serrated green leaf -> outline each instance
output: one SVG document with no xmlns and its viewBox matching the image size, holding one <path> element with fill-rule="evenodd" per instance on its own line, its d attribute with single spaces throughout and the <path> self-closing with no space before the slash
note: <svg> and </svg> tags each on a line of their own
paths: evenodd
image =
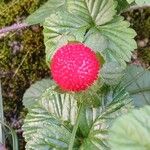
<svg viewBox="0 0 150 150">
<path fill-rule="evenodd" d="M 25 120 L 25 122 L 23 126 L 24 133 L 23 136 L 24 136 L 26 141 L 27 141 L 26 148 L 28 150 L 35 150 L 39 149 L 40 150 L 45 149 L 49 150 L 51 148 L 62 149 L 60 148 L 64 149 L 68 146 L 69 140 L 70 135 L 71 137 L 71 133 L 69 129 L 65 128 L 65 127 L 61 121 L 62 120 L 56 120 L 49 112 L 45 110 L 40 106 L 35 106 L 37 107 L 32 108 L 28 114 Z"/>
<path fill-rule="evenodd" d="M 77 102 L 68 94 L 60 94 L 54 91 L 53 92 L 54 87 L 49 87 L 51 88 L 46 89 L 39 100 L 38 99 L 38 104 L 34 106 L 30 109 L 23 126 L 24 134 L 23 134 L 27 143 L 26 148 L 28 150 L 36 150 L 40 148 L 40 150 L 44 149 L 54 149 L 52 148 L 59 149 L 66 149 L 68 146 L 70 140 L 71 132 L 71 128 L 74 123 L 75 123 L 78 109 L 77 106 Z"/>
<path fill-rule="evenodd" d="M 55 51 L 61 46 L 68 43 L 70 41 L 78 41 L 82 42 L 86 29 L 89 28 L 89 24 L 75 16 L 75 15 L 67 13 L 68 12 L 58 12 L 56 13 L 51 15 L 50 17 L 45 20 L 44 27 L 44 39 L 46 47 L 46 58 L 47 62 L 49 62 Z"/>
<path fill-rule="evenodd" d="M 101 53 L 105 58 L 107 63 L 108 62 L 116 62 L 120 64 L 121 66 L 125 68 L 126 64 L 126 62 L 129 62 L 131 58 L 132 54 L 132 51 L 137 48 L 137 45 L 134 39 L 134 38 L 136 35 L 135 31 L 133 29 L 129 28 L 130 24 L 126 21 L 123 20 L 123 17 L 117 17 L 107 24 L 100 26 L 95 27 L 89 30 L 85 37 L 84 43 L 93 49 L 93 50 L 101 52 Z"/>
<path fill-rule="evenodd" d="M 28 17 L 28 18 L 24 21 L 30 25 L 37 24 L 44 24 L 42 23 L 46 20 L 44 19 L 50 16 L 50 14 L 51 14 L 57 11 L 65 9 L 65 1 L 67 0 L 60 0 L 62 1 L 58 0 L 48 0 L 47 2 L 36 11 Z"/>
<path fill-rule="evenodd" d="M 116 149 L 123 150 L 149 150 L 150 148 L 150 106 L 146 106 L 146 107 L 140 109 L 134 110 L 130 113 L 126 115 L 122 116 L 118 119 L 116 121 L 113 125 L 110 132 L 110 141 L 111 149 L 114 150 L 118 150 Z"/>
<path fill-rule="evenodd" d="M 130 100 L 128 93 L 126 93 L 124 89 L 118 86 L 119 87 L 114 88 L 113 91 L 109 91 L 105 96 L 102 97 L 104 98 L 101 106 L 99 107 L 94 108 L 90 107 L 85 107 L 83 110 L 79 125 L 81 131 L 84 137 L 83 142 L 80 148 L 81 149 L 92 150 L 90 149 L 102 150 L 100 149 L 108 150 L 109 148 L 107 141 L 108 139 L 108 130 L 112 123 L 115 118 L 125 111 L 126 111 L 125 107 L 126 107 Z"/>
<path fill-rule="evenodd" d="M 67 0 L 67 8 L 70 13 L 75 14 L 80 18 L 90 24 L 101 25 L 106 23 L 112 20 L 114 15 L 116 14 L 115 8 L 116 6 L 113 0 L 75 0 Z"/>
<path fill-rule="evenodd" d="M 102 78 L 107 85 L 114 85 L 118 84 L 123 76 L 124 72 L 124 70 L 118 63 L 114 62 L 110 62 L 105 64 L 104 64 L 101 70 L 100 74 Z"/>
<path fill-rule="evenodd" d="M 42 106 L 37 105 L 36 107 L 34 106 L 33 105 L 31 110 L 30 108 L 30 112 L 27 115 L 25 120 L 24 123 L 23 127 L 22 127 L 24 131 L 23 135 L 25 138 L 27 142 L 31 140 L 32 140 L 32 136 L 37 133 L 38 128 L 39 129 L 42 129 L 44 125 L 48 123 L 51 124 L 52 122 L 56 124 L 59 124 L 59 121 L 57 121 L 51 116 L 50 116 L 48 112 L 41 107 Z"/>
<path fill-rule="evenodd" d="M 44 79 L 40 81 L 37 81 L 34 85 L 33 83 L 29 89 L 27 89 L 27 91 L 25 93 L 23 97 L 23 103 L 25 107 L 29 109 L 34 105 L 35 105 L 35 102 L 36 104 L 38 100 L 41 96 L 45 90 L 55 84 L 54 83 L 52 80 L 48 79 Z"/>
<path fill-rule="evenodd" d="M 70 124 L 74 125 L 74 124 L 76 120 L 77 113 L 78 111 L 77 102 L 72 95 L 64 93 L 65 94 L 60 94 L 54 91 L 53 92 L 51 88 L 49 88 L 42 96 L 42 98 L 40 102 L 39 100 L 40 105 L 49 112 L 55 117 L 62 120 L 62 121 L 66 121 L 70 122 Z"/>
<path fill-rule="evenodd" d="M 115 61 L 119 63 L 120 65 L 125 67 L 125 62 L 129 62 L 131 58 L 132 54 L 132 51 L 137 48 L 137 45 L 134 39 L 134 38 L 136 35 L 135 31 L 133 29 L 129 28 L 130 24 L 126 21 L 123 20 L 123 17 L 117 17 L 109 23 L 105 25 L 101 26 L 98 27 L 99 31 L 100 32 L 102 36 L 104 36 L 107 40 L 108 46 L 107 44 L 107 49 L 103 50 L 103 52 L 102 52 L 108 62 L 111 61 Z"/>
<path fill-rule="evenodd" d="M 135 106 L 142 107 L 140 106 L 146 105 L 150 105 L 150 71 L 143 69 L 145 68 L 134 66 L 136 65 L 130 65 L 125 72 L 125 75 L 122 83 L 124 87 L 125 85 L 127 90 L 133 98 Z"/>
<path fill-rule="evenodd" d="M 67 6 L 68 6 L 70 10 L 75 11 L 74 13 L 62 12 L 58 12 L 52 15 L 48 18 L 46 20 L 44 27 L 44 33 L 46 49 L 46 58 L 47 62 L 49 62 L 52 56 L 59 47 L 69 42 L 70 41 L 77 41 L 85 43 L 85 44 L 93 49 L 93 50 L 101 52 L 105 56 L 107 61 L 115 61 L 125 67 L 126 66 L 126 62 L 129 62 L 131 58 L 132 52 L 137 46 L 135 40 L 134 42 L 134 38 L 136 34 L 134 30 L 129 28 L 130 24 L 126 21 L 124 21 L 122 17 L 117 17 L 110 22 L 104 25 L 99 26 L 91 24 L 91 20 L 87 20 L 80 17 L 84 14 L 86 16 L 84 13 L 87 13 L 86 8 L 88 11 L 88 7 L 85 7 L 85 3 L 91 5 L 91 10 L 92 8 L 94 9 L 95 4 L 98 4 L 98 6 L 102 7 L 101 4 L 105 4 L 105 2 L 101 1 L 101 3 L 96 1 L 74 1 L 71 0 L 67 1 Z M 79 9 L 76 7 L 82 5 L 78 8 L 81 9 L 85 8 L 84 9 L 82 15 L 82 11 L 76 11 Z"/>
<path fill-rule="evenodd" d="M 64 127 L 60 125 L 56 125 L 52 124 L 52 125 L 43 126 L 46 128 L 43 130 L 39 130 L 39 133 L 35 135 L 34 134 L 33 140 L 32 140 L 27 144 L 26 149 L 29 150 L 31 149 L 36 150 L 53 150 L 51 149 L 60 150 L 67 150 L 68 148 L 68 144 L 71 136 L 71 132 Z"/>
</svg>

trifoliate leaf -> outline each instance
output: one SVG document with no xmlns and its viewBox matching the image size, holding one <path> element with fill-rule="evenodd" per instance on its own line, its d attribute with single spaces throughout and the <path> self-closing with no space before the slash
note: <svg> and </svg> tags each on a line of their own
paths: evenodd
<svg viewBox="0 0 150 150">
<path fill-rule="evenodd" d="M 113 0 L 75 0 L 67 0 L 67 8 L 70 13 L 75 14 L 80 18 L 88 23 L 97 25 L 101 25 L 106 23 L 112 20 L 114 15 L 116 14 L 116 13 L 115 9 L 116 5 Z"/>
<path fill-rule="evenodd" d="M 26 20 L 24 21 L 30 25 L 37 24 L 41 23 L 39 24 L 44 24 L 42 23 L 46 20 L 44 19 L 50 16 L 50 14 L 51 14 L 57 11 L 62 10 L 65 8 L 65 1 L 67 0 L 60 0 L 62 1 L 58 0 L 49 0 L 44 4 L 26 19 Z"/>
<path fill-rule="evenodd" d="M 106 1 L 101 0 L 101 3 L 97 1 L 74 1 L 70 0 L 68 1 L 67 2 L 67 6 L 70 11 L 74 11 L 74 13 L 62 12 L 58 12 L 54 14 L 53 14 L 48 18 L 46 20 L 44 26 L 44 33 L 46 49 L 46 59 L 48 63 L 54 53 L 58 48 L 58 46 L 61 46 L 65 44 L 70 41 L 77 41 L 85 43 L 85 44 L 91 48 L 96 51 L 100 51 L 105 56 L 107 61 L 116 61 L 123 66 L 125 66 L 127 61 L 128 62 L 129 62 L 131 58 L 132 53 L 131 52 L 137 47 L 136 43 L 133 38 L 134 38 L 136 34 L 134 30 L 129 28 L 129 23 L 125 21 L 124 22 L 122 17 L 116 17 L 116 18 L 112 20 L 112 18 L 107 21 L 113 20 L 105 25 L 97 26 L 97 24 L 93 24 L 89 18 L 84 19 L 81 17 L 84 13 L 84 16 L 89 16 L 89 13 L 87 13 L 88 7 L 85 7 L 85 4 L 89 4 L 90 8 L 90 9 L 94 11 L 96 4 L 102 9 L 105 7 Z M 76 11 L 79 9 L 83 10 L 82 9 L 84 8 L 83 12 L 81 11 Z M 111 3 L 113 1 L 107 1 L 107 3 Z M 98 13 L 99 8 L 95 13 Z M 76 6 L 81 6 L 82 7 L 78 7 Z"/>
<path fill-rule="evenodd" d="M 104 64 L 102 69 L 101 70 L 100 74 L 102 78 L 107 85 L 115 85 L 119 83 L 122 77 L 124 72 L 123 72 L 124 70 L 118 63 L 114 62 L 110 62 L 105 64 Z"/>
<path fill-rule="evenodd" d="M 23 97 L 23 103 L 25 107 L 29 109 L 34 105 L 35 105 L 35 102 L 36 104 L 38 100 L 41 96 L 45 90 L 55 84 L 54 83 L 52 80 L 48 79 L 44 79 L 40 81 L 37 81 L 35 84 L 31 85 L 31 87 L 29 89 L 28 88 Z"/>
<path fill-rule="evenodd" d="M 146 105 L 150 105 L 150 71 L 143 69 L 145 68 L 134 66 L 136 65 L 132 65 L 128 67 L 127 68 L 125 72 L 125 75 L 122 83 L 124 87 L 125 85 L 127 90 L 133 98 L 135 106 L 142 107 L 140 106 Z"/>
<path fill-rule="evenodd" d="M 122 116 L 118 119 L 116 120 L 111 129 L 110 134 L 109 141 L 112 150 L 118 150 L 116 149 L 123 150 L 149 150 L 150 148 L 150 106 L 145 106 L 145 107 L 138 110 L 138 109 L 133 110 L 132 112 L 126 115 Z"/>
</svg>

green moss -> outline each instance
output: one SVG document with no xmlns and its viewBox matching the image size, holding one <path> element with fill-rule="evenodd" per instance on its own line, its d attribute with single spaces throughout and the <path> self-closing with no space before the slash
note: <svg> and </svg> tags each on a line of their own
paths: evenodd
<svg viewBox="0 0 150 150">
<path fill-rule="evenodd" d="M 0 64 L 1 72 L 3 72 L 4 76 L 2 79 L 4 87 L 3 90 L 7 94 L 3 96 L 7 98 L 9 97 L 9 101 L 18 101 L 24 92 L 27 87 L 32 83 L 39 79 L 45 77 L 43 76 L 48 75 L 47 72 L 48 68 L 45 62 L 45 55 L 44 50 L 45 48 L 43 42 L 43 37 L 41 33 L 42 29 L 40 27 L 38 32 L 35 32 L 31 29 L 27 29 L 22 32 L 22 36 L 16 34 L 11 37 L 7 37 L 5 38 L 5 42 L 1 42 L 0 45 L 2 53 L 1 56 L 0 60 Z M 14 53 L 14 47 L 8 45 L 12 45 L 10 44 L 17 41 L 19 45 L 20 43 L 20 48 L 19 52 Z M 8 92 L 13 94 L 13 96 L 8 96 Z M 9 89 L 9 88 L 11 84 L 12 89 Z M 23 64 L 20 66 L 21 62 Z"/>
<path fill-rule="evenodd" d="M 45 55 L 44 50 L 45 48 L 43 42 L 42 30 L 43 29 L 38 26 L 36 26 L 29 29 L 25 29 L 24 31 L 18 31 L 15 33 L 10 33 L 9 35 L 2 39 L 0 39 L 0 47 L 1 51 L 0 56 L 0 69 L 1 67 L 0 73 L 3 78 L 2 77 L 3 84 L 4 98 L 7 102 L 7 100 L 12 101 L 20 101 L 22 95 L 26 88 L 33 82 L 43 77 L 47 74 L 47 67 L 45 63 Z M 41 1 L 39 0 L 27 0 L 17 1 L 13 0 L 6 4 L 2 3 L 1 2 L 0 24 L 1 26 L 5 26 L 12 23 L 16 21 L 17 17 L 20 17 L 28 15 L 32 12 L 37 8 L 39 7 Z M 20 66 L 20 67 L 17 72 L 16 71 L 19 66 Z M 8 92 L 11 93 L 9 97 Z M 16 46 L 18 47 L 16 52 Z M 21 67 L 20 65 L 22 63 Z M 11 89 L 10 87 L 11 84 Z"/>
<path fill-rule="evenodd" d="M 0 38 L 0 77 L 2 81 L 2 88 L 4 104 L 4 111 L 6 119 L 16 130 L 21 128 L 18 126 L 14 126 L 12 123 L 14 118 L 18 123 L 21 120 L 20 126 L 25 115 L 26 113 L 22 104 L 22 98 L 25 91 L 32 83 L 45 77 L 45 76 L 49 76 L 49 70 L 45 62 L 45 47 L 43 41 L 42 27 L 37 26 L 33 26 L 28 28 L 21 31 L 18 31 L 14 33 L 10 33 L 4 38 Z M 0 27 L 10 25 L 24 18 L 37 9 L 40 5 L 42 3 L 47 0 L 24 0 L 18 1 L 14 0 L 10 0 L 5 3 L 0 2 Z M 20 150 L 24 150 L 24 141 L 19 133 L 19 140 Z"/>
<path fill-rule="evenodd" d="M 20 21 L 20 17 L 22 20 L 22 16 L 23 18 L 26 16 L 27 16 L 36 10 L 40 5 L 46 1 L 48 0 L 20 0 L 22 1 L 16 0 L 10 0 L 10 1 L 6 3 L 7 2 L 1 2 L 0 5 L 0 27 L 1 27 L 12 24 L 14 22 Z"/>
</svg>

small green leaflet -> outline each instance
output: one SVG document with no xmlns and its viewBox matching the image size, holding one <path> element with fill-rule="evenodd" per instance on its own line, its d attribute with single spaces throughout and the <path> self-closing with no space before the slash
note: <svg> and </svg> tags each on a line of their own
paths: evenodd
<svg viewBox="0 0 150 150">
<path fill-rule="evenodd" d="M 33 141 L 31 140 L 28 144 L 26 148 L 28 150 L 30 150 L 32 148 L 34 150 L 54 150 L 52 149 L 59 150 L 67 150 L 68 148 L 68 144 L 71 136 L 71 132 L 64 127 L 60 125 L 56 125 L 52 124 L 52 125 L 43 126 L 46 128 L 44 130 L 40 130 L 38 131 L 39 133 L 35 135 Z"/>
<path fill-rule="evenodd" d="M 26 117 L 25 122 L 23 126 L 24 133 L 23 136 L 24 136 L 27 143 L 26 146 L 26 150 L 31 150 L 29 149 L 36 150 L 40 150 L 45 149 L 49 150 L 49 148 L 55 148 L 59 149 L 62 148 L 67 148 L 70 139 L 71 133 L 69 129 L 65 128 L 65 127 L 61 121 L 62 120 L 57 120 L 53 117 L 52 117 L 50 113 L 40 106 L 37 106 L 32 108 Z"/>
<path fill-rule="evenodd" d="M 126 115 L 122 116 L 116 120 L 112 127 L 110 131 L 110 138 L 109 142 L 111 146 L 111 150 L 149 150 L 150 148 L 150 106 L 145 106 L 144 108 L 138 109 L 133 110 L 132 112 Z"/>
<path fill-rule="evenodd" d="M 35 102 L 36 104 L 38 100 L 41 96 L 45 90 L 55 84 L 54 83 L 52 80 L 51 80 L 47 78 L 48 79 L 43 79 L 40 81 L 35 82 L 37 83 L 32 84 L 30 88 L 28 89 L 27 90 L 24 95 L 23 98 L 23 103 L 25 107 L 29 109 L 34 105 L 35 105 Z"/>
<path fill-rule="evenodd" d="M 115 62 L 119 63 L 122 67 L 125 67 L 126 66 L 126 62 L 129 62 L 131 58 L 132 54 L 132 51 L 137 48 L 137 45 L 134 39 L 134 38 L 136 35 L 135 31 L 133 29 L 129 28 L 130 24 L 126 21 L 123 20 L 123 17 L 120 17 L 118 16 L 110 22 L 104 25 L 95 27 L 95 29 L 93 28 L 90 30 L 89 31 L 85 37 L 84 43 L 94 50 L 97 51 L 101 52 L 104 57 L 106 60 L 106 62 Z"/>
<path fill-rule="evenodd" d="M 55 12 L 56 11 L 63 10 L 65 7 L 65 1 L 67 0 L 49 0 L 36 11 L 28 17 L 26 17 L 28 18 L 24 21 L 30 25 L 37 24 L 44 24 L 42 23 L 46 20 L 44 19 L 50 16 L 50 14 L 51 14 Z"/>
<path fill-rule="evenodd" d="M 133 98 L 135 106 L 140 107 L 144 105 L 150 105 L 150 71 L 148 70 L 143 69 L 145 68 L 134 66 L 136 65 L 132 65 L 128 66 L 125 72 L 125 75 L 123 80 L 122 81 L 122 85 L 127 87 L 126 88 L 126 89 L 130 94 Z"/>
<path fill-rule="evenodd" d="M 101 25 L 106 23 L 112 20 L 114 15 L 116 14 L 116 9 L 115 11 L 116 3 L 112 0 L 67 0 L 67 8 L 70 13 L 75 14 L 80 18 L 87 22 L 88 23 L 96 25 Z"/>
<path fill-rule="evenodd" d="M 134 39 L 134 38 L 136 35 L 135 31 L 133 29 L 129 28 L 130 24 L 126 21 L 123 20 L 123 17 L 117 17 L 114 19 L 109 23 L 105 25 L 101 26 L 98 27 L 99 31 L 107 40 L 107 49 L 103 50 L 102 52 L 108 62 L 110 61 L 114 61 L 118 62 L 121 66 L 126 66 L 126 63 L 124 62 L 129 62 L 131 58 L 132 54 L 132 51 L 137 48 L 137 45 Z"/>
</svg>

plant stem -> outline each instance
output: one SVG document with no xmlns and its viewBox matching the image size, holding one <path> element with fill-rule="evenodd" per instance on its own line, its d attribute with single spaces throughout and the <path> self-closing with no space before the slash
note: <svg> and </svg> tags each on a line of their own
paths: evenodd
<svg viewBox="0 0 150 150">
<path fill-rule="evenodd" d="M 13 148 L 11 149 L 15 150 L 19 150 L 18 142 L 18 138 L 16 132 L 10 127 L 6 124 L 0 120 L 0 125 L 1 123 L 4 127 L 8 128 L 12 137 L 12 146 Z"/>
<path fill-rule="evenodd" d="M 76 134 L 78 127 L 80 119 L 81 112 L 82 112 L 83 105 L 81 102 L 79 109 L 78 114 L 75 125 L 74 124 L 73 130 L 71 136 L 71 140 L 70 141 L 68 150 L 73 150 L 74 143 Z"/>
<path fill-rule="evenodd" d="M 2 92 L 1 83 L 1 79 L 0 81 L 0 119 L 3 123 L 4 122 L 4 118 L 3 109 L 3 105 Z M 5 139 L 3 129 L 1 123 L 0 126 L 0 134 L 1 132 L 0 137 L 0 143 L 5 144 Z"/>
<path fill-rule="evenodd" d="M 0 30 L 0 34 L 2 34 L 16 30 L 24 28 L 28 26 L 26 23 L 16 23 L 12 25 L 11 26 L 5 27 L 1 29 Z"/>
</svg>

